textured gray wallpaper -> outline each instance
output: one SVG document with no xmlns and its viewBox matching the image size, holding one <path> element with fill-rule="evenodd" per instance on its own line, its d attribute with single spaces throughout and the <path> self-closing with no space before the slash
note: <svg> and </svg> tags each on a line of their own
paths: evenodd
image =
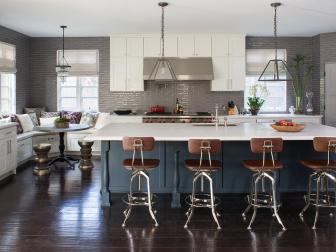
<svg viewBox="0 0 336 252">
<path fill-rule="evenodd" d="M 91 37 L 89 38 L 66 38 L 66 49 L 98 49 L 100 54 L 100 88 L 99 92 L 100 98 L 99 106 L 101 111 L 109 112 L 118 109 L 128 108 L 143 111 L 147 110 L 150 105 L 160 104 L 165 106 L 169 109 L 173 107 L 177 97 L 181 99 L 182 103 L 187 111 L 213 111 L 216 103 L 221 104 L 226 104 L 230 100 L 234 100 L 240 108 L 243 103 L 243 92 L 210 92 L 210 83 L 205 81 L 195 82 L 187 82 L 175 84 L 162 85 L 158 85 L 154 83 L 145 83 L 145 92 L 109 92 L 109 37 Z M 56 58 L 56 50 L 61 48 L 61 42 L 59 38 L 31 38 L 31 76 L 32 93 L 30 103 L 34 106 L 47 106 L 49 110 L 56 110 L 57 105 L 56 94 L 56 74 L 54 69 Z M 279 39 L 279 48 L 283 48 L 287 49 L 287 55 L 289 59 L 299 53 L 306 55 L 311 61 L 312 55 L 312 37 L 284 37 Z M 247 37 L 246 44 L 247 48 L 274 48 L 273 37 Z M 288 105 L 294 105 L 294 96 L 292 86 L 288 84 Z M 316 110 L 319 105 L 319 99 L 315 98 Z"/>
<path fill-rule="evenodd" d="M 0 25 L 0 41 L 16 45 L 16 65 L 17 69 L 16 78 L 16 107 L 17 113 L 22 113 L 22 109 L 29 103 L 29 98 L 31 93 L 30 86 L 30 63 L 29 59 L 30 49 L 30 38 L 25 35 L 9 29 Z"/>
</svg>

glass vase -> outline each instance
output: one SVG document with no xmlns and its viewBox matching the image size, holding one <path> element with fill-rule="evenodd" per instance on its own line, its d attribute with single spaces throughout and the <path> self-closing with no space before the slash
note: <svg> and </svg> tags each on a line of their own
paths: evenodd
<svg viewBox="0 0 336 252">
<path fill-rule="evenodd" d="M 306 113 L 309 114 L 313 114 L 313 105 L 312 100 L 313 96 L 313 92 L 309 91 L 311 92 L 306 92 L 307 103 L 306 108 Z"/>
<path fill-rule="evenodd" d="M 303 97 L 301 96 L 296 96 L 295 99 L 296 106 L 295 107 L 295 113 L 298 114 L 303 114 Z"/>
</svg>

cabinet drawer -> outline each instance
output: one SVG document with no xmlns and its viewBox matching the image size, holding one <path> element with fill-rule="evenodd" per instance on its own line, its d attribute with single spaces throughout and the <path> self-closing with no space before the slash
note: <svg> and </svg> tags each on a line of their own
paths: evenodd
<svg viewBox="0 0 336 252">
<path fill-rule="evenodd" d="M 31 158 L 33 154 L 32 145 L 32 140 L 33 139 L 29 138 L 18 142 L 17 145 L 17 158 L 19 163 L 27 159 Z"/>
<path fill-rule="evenodd" d="M 0 139 L 2 139 L 12 137 L 16 137 L 16 127 L 11 127 L 13 128 L 9 128 L 0 130 Z"/>
</svg>

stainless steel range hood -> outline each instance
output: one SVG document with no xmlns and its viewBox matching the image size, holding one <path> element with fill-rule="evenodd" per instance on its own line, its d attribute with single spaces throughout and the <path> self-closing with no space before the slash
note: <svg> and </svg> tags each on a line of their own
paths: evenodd
<svg viewBox="0 0 336 252">
<path fill-rule="evenodd" d="M 166 57 L 171 64 L 175 74 L 178 81 L 191 80 L 213 80 L 214 78 L 212 59 L 211 57 L 184 58 L 170 57 Z M 150 75 L 158 58 L 154 57 L 144 57 L 143 68 L 143 74 L 144 80 L 149 80 Z"/>
</svg>

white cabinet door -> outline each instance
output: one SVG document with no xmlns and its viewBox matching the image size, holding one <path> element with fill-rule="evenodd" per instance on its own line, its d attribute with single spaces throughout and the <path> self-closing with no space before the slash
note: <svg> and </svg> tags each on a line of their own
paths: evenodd
<svg viewBox="0 0 336 252">
<path fill-rule="evenodd" d="M 116 58 L 111 58 L 110 61 L 110 91 L 126 91 L 126 57 L 120 57 Z"/>
<path fill-rule="evenodd" d="M 228 57 L 214 57 L 212 58 L 213 64 L 214 76 L 214 80 L 212 80 L 211 87 L 211 91 L 228 91 L 229 89 L 229 65 L 228 67 L 229 62 Z"/>
<path fill-rule="evenodd" d="M 165 40 L 165 56 L 168 57 L 178 57 L 178 38 L 176 37 L 166 37 Z"/>
<path fill-rule="evenodd" d="M 161 39 L 158 37 L 148 37 L 144 38 L 144 57 L 157 57 L 161 55 L 161 48 L 160 43 L 161 45 Z"/>
<path fill-rule="evenodd" d="M 29 138 L 22 140 L 18 141 L 17 146 L 17 155 L 18 163 L 19 163 L 32 157 L 33 153 L 32 146 L 32 139 L 30 136 Z"/>
<path fill-rule="evenodd" d="M 1 176 L 5 173 L 6 173 L 6 164 L 8 148 L 8 145 L 5 139 L 1 139 L 0 142 L 0 161 L 1 159 L 0 166 L 0 176 Z"/>
<path fill-rule="evenodd" d="M 127 74 L 126 91 L 144 91 L 143 69 L 143 58 L 141 57 L 128 57 L 127 60 Z"/>
<path fill-rule="evenodd" d="M 130 57 L 143 57 L 143 38 L 127 38 L 127 56 Z"/>
<path fill-rule="evenodd" d="M 227 35 L 216 35 L 212 36 L 212 56 L 215 57 L 227 57 L 229 53 L 229 40 Z"/>
<path fill-rule="evenodd" d="M 110 37 L 110 57 L 125 57 L 126 55 L 126 38 L 118 38 Z"/>
<path fill-rule="evenodd" d="M 195 51 L 195 55 L 193 56 L 200 57 L 211 57 L 212 53 L 211 46 L 211 37 L 209 36 L 195 36 L 194 41 Z"/>
<path fill-rule="evenodd" d="M 246 65 L 245 61 L 245 57 L 229 57 L 229 90 L 232 91 L 243 91 L 245 88 L 245 65 Z"/>
<path fill-rule="evenodd" d="M 178 39 L 178 56 L 181 57 L 194 57 L 195 55 L 195 51 L 194 36 L 190 35 L 185 35 L 187 36 L 180 36 Z"/>
<path fill-rule="evenodd" d="M 229 54 L 230 56 L 234 56 L 245 57 L 246 46 L 245 45 L 245 35 L 237 34 L 233 35 L 230 35 L 229 38 Z"/>
</svg>

